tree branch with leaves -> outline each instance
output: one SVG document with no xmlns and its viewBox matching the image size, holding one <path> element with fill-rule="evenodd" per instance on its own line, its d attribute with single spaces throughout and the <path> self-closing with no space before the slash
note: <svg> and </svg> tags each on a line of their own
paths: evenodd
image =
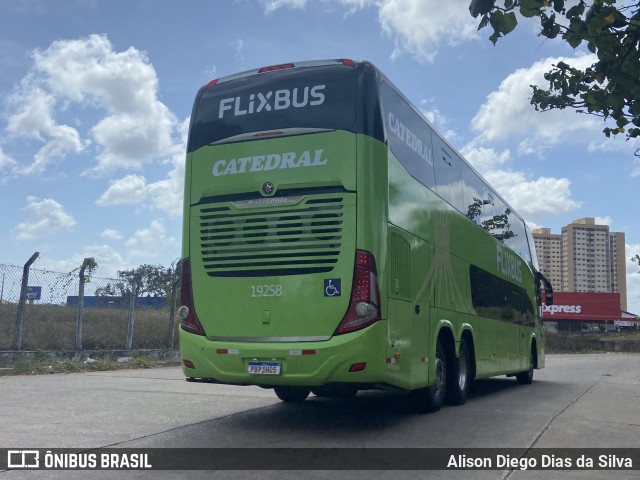
<svg viewBox="0 0 640 480">
<path fill-rule="evenodd" d="M 118 271 L 118 278 L 114 283 L 109 283 L 104 287 L 96 289 L 95 295 L 100 296 L 119 296 L 126 298 L 133 294 L 137 296 L 147 295 L 167 298 L 177 277 L 177 265 L 173 264 L 168 268 L 158 265 L 149 265 L 145 264 L 130 270 Z"/>
<path fill-rule="evenodd" d="M 614 122 L 616 126 L 603 128 L 605 137 L 626 133 L 627 140 L 640 137 L 640 1 L 593 0 L 589 2 L 581 0 L 577 3 L 569 0 L 471 0 L 469 9 L 472 16 L 480 19 L 479 30 L 489 26 L 494 30 L 489 38 L 494 44 L 502 37 L 513 31 L 518 25 L 517 13 L 526 18 L 537 19 L 540 25 L 539 35 L 551 39 L 559 36 L 575 49 L 583 44 L 597 57 L 597 61 L 585 69 L 576 68 L 564 62 L 560 62 L 544 76 L 549 88 L 532 85 L 533 92 L 531 102 L 535 109 L 541 111 L 570 108 L 580 113 L 595 115 Z M 640 156 L 640 148 L 635 151 L 635 156 Z"/>
</svg>

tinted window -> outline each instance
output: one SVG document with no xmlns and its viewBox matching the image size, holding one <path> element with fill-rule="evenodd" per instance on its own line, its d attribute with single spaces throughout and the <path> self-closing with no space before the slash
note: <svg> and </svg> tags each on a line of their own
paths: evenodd
<svg viewBox="0 0 640 480">
<path fill-rule="evenodd" d="M 486 219 L 485 211 L 487 206 L 491 201 L 489 195 L 489 190 L 484 182 L 468 165 L 463 163 L 461 166 L 462 170 L 463 190 L 463 196 L 465 203 L 465 213 L 468 218 L 481 227 Z"/>
<path fill-rule="evenodd" d="M 483 228 L 498 240 L 503 243 L 514 235 L 509 220 L 509 216 L 511 213 L 511 209 L 504 203 L 500 197 L 491 195 L 491 200 L 486 209 L 488 214 L 483 226 Z"/>
<path fill-rule="evenodd" d="M 288 128 L 320 128 L 344 130 L 351 130 L 356 120 L 356 69 L 346 66 L 325 66 L 321 67 L 285 70 L 242 77 L 201 89 L 195 103 L 192 117 L 188 150 L 193 151 L 205 145 L 248 132 L 257 132 Z"/>
<path fill-rule="evenodd" d="M 432 131 L 423 118 L 391 87 L 387 83 L 382 83 L 381 90 L 389 148 L 412 176 L 430 189 L 435 190 L 435 183 L 433 167 L 432 142 Z"/>
<path fill-rule="evenodd" d="M 440 197 L 444 199 L 465 215 L 468 210 L 468 206 L 463 196 L 462 181 L 462 162 L 458 156 L 447 148 L 438 140 L 439 145 L 436 149 L 434 162 L 436 182 L 436 191 Z"/>
<path fill-rule="evenodd" d="M 529 251 L 531 255 L 531 262 L 535 270 L 539 270 L 539 266 L 536 254 L 535 248 L 535 244 L 534 239 L 531 232 L 529 228 L 525 225 L 525 229 L 527 237 L 529 247 Z"/>
<path fill-rule="evenodd" d="M 508 217 L 508 222 L 513 235 L 503 242 L 521 256 L 527 263 L 531 264 L 531 257 L 528 244 L 525 225 L 522 219 L 519 218 L 514 212 L 510 211 Z"/>
<path fill-rule="evenodd" d="M 470 268 L 470 277 L 472 300 L 473 307 L 478 315 L 512 323 L 530 325 L 534 324 L 534 311 L 532 302 L 524 289 L 473 265 Z"/>
</svg>

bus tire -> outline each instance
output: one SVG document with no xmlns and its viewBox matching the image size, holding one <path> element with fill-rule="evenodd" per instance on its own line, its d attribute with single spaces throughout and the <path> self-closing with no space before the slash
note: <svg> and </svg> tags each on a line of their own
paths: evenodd
<svg viewBox="0 0 640 480">
<path fill-rule="evenodd" d="M 284 386 L 274 388 L 275 393 L 279 399 L 286 403 L 298 403 L 303 402 L 307 398 L 310 393 L 310 389 L 306 389 L 302 387 Z"/>
<path fill-rule="evenodd" d="M 436 346 L 435 367 L 435 377 L 433 385 L 412 391 L 409 397 L 413 410 L 418 413 L 427 413 L 439 411 L 444 403 L 446 395 L 447 383 L 447 365 L 445 352 L 439 339 Z"/>
<path fill-rule="evenodd" d="M 525 371 L 517 373 L 516 376 L 517 383 L 523 385 L 527 385 L 531 384 L 533 380 L 534 370 L 534 363 L 535 351 L 533 345 L 532 347 L 530 355 L 529 369 Z"/>
<path fill-rule="evenodd" d="M 447 402 L 452 405 L 461 405 L 466 402 L 471 380 L 471 364 L 470 351 L 466 339 L 462 338 L 458 357 L 452 356 L 451 366 L 447 380 Z"/>
</svg>

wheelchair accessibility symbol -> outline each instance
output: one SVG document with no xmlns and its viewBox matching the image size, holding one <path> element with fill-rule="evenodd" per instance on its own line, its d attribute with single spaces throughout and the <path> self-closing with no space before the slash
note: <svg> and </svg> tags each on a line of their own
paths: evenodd
<svg viewBox="0 0 640 480">
<path fill-rule="evenodd" d="M 341 279 L 324 279 L 324 297 L 330 297 L 341 296 Z"/>
</svg>

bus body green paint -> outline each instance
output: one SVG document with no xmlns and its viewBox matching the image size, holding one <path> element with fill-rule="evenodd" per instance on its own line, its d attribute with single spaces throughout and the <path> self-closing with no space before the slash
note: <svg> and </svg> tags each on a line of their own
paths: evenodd
<svg viewBox="0 0 640 480">
<path fill-rule="evenodd" d="M 396 388 L 412 391 L 435 383 L 435 342 L 448 340 L 457 355 L 463 336 L 472 345 L 474 378 L 526 372 L 535 348 L 535 367 L 544 367 L 544 346 L 534 246 L 527 225 L 372 64 L 365 62 L 307 62 L 265 73 L 247 72 L 229 77 L 199 90 L 192 113 L 185 172 L 185 196 L 182 259 L 189 277 L 182 281 L 190 289 L 184 310 L 195 314 L 203 335 L 186 325 L 180 329 L 180 350 L 186 377 L 230 384 L 317 388 L 329 384 L 345 384 L 360 388 Z M 353 327 L 343 330 L 347 316 Z"/>
</svg>

